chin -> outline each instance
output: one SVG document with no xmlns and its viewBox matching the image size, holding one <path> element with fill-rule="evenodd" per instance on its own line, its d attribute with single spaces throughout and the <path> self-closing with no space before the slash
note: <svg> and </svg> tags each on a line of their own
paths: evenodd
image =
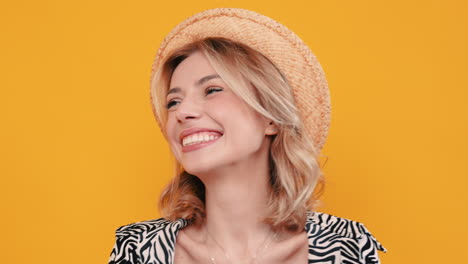
<svg viewBox="0 0 468 264">
<path fill-rule="evenodd" d="M 203 168 L 195 167 L 197 168 L 185 167 L 184 166 L 184 170 L 188 173 L 195 176 L 199 177 L 201 179 L 205 178 L 203 176 L 208 174 L 211 170 L 212 171 L 211 169 Z"/>
<path fill-rule="evenodd" d="M 214 160 L 203 161 L 203 160 L 198 159 L 195 161 L 189 161 L 191 162 L 186 161 L 182 163 L 183 167 L 185 171 L 193 175 L 200 177 L 211 174 L 212 173 L 218 168 L 219 168 Z"/>
</svg>

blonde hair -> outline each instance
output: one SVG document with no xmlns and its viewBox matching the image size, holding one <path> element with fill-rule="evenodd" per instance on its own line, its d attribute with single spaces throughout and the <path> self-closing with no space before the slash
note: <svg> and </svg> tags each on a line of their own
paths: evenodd
<svg viewBox="0 0 468 264">
<path fill-rule="evenodd" d="M 313 141 L 308 137 L 295 104 L 292 90 L 285 77 L 275 65 L 259 52 L 245 45 L 223 38 L 207 38 L 195 41 L 172 53 L 152 79 L 151 95 L 155 114 L 160 123 L 161 130 L 165 133 L 165 126 L 167 119 L 167 111 L 165 105 L 165 99 L 171 77 L 174 70 L 182 61 L 196 51 L 201 52 L 220 76 L 233 92 L 257 112 L 274 122 L 278 128 L 278 132 L 272 139 L 269 156 L 271 192 L 268 205 L 269 215 L 263 220 L 276 230 L 300 231 L 304 229 L 307 211 L 313 209 L 317 202 L 322 189 L 315 186 L 323 187 L 323 178 L 318 164 L 317 153 L 313 145 Z M 160 208 L 164 217 L 173 220 L 180 218 L 188 219 L 197 224 L 202 223 L 205 217 L 204 204 L 205 200 L 205 187 L 199 178 L 186 172 L 176 160 L 175 174 L 170 184 L 162 192 L 160 200 Z"/>
</svg>

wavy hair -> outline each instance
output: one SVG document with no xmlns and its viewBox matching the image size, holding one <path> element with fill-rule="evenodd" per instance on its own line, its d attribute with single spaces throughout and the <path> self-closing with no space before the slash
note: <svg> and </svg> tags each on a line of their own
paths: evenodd
<svg viewBox="0 0 468 264">
<path fill-rule="evenodd" d="M 307 211 L 313 210 L 323 189 L 323 177 L 318 162 L 318 154 L 306 132 L 294 100 L 292 89 L 286 78 L 276 66 L 267 58 L 257 51 L 245 45 L 223 38 L 205 38 L 193 42 L 177 50 L 167 57 L 159 71 L 155 73 L 151 87 L 151 95 L 154 113 L 159 121 L 160 127 L 164 135 L 167 116 L 165 100 L 171 77 L 176 67 L 193 52 L 198 51 L 205 55 L 211 65 L 234 93 L 260 114 L 274 122 L 278 129 L 278 133 L 273 136 L 270 148 L 269 160 L 271 191 L 268 204 L 268 216 L 263 220 L 276 230 L 287 230 L 299 232 L 304 229 Z M 201 224 L 205 218 L 205 186 L 199 178 L 185 171 L 180 163 L 175 161 L 175 174 L 172 180 L 163 191 L 160 198 L 160 207 L 163 217 L 172 220 L 180 218 L 189 219 L 195 224 Z"/>
</svg>

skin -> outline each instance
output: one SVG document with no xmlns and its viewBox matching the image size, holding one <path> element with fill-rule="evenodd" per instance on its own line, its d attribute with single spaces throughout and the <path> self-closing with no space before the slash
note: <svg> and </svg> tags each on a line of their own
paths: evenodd
<svg viewBox="0 0 468 264">
<path fill-rule="evenodd" d="M 188 172 L 199 177 L 206 186 L 206 221 L 201 227 L 189 226 L 181 230 L 177 237 L 174 263 L 211 263 L 210 256 L 214 257 L 217 263 L 250 263 L 252 256 L 267 238 L 268 250 L 260 251 L 256 263 L 307 263 L 307 239 L 305 233 L 283 233 L 273 236 L 270 227 L 261 221 L 266 213 L 266 207 L 269 191 L 268 153 L 271 142 L 271 135 L 276 134 L 276 128 L 270 121 L 256 112 L 234 94 L 221 78 L 215 77 L 217 73 L 201 53 L 195 52 L 183 61 L 175 70 L 171 78 L 168 98 L 168 117 L 166 127 L 166 137 L 174 155 Z M 193 127 L 214 129 L 224 134 L 215 142 L 204 147 L 190 152 L 183 152 L 180 137 L 182 131 Z M 205 82 L 199 83 L 205 76 L 212 76 Z M 225 255 L 231 256 L 231 261 L 226 260 Z M 215 240 L 224 248 L 224 252 Z"/>
</svg>

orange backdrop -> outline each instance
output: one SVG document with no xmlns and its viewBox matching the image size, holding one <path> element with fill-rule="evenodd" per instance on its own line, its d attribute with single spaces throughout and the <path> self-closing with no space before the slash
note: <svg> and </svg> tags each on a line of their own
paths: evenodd
<svg viewBox="0 0 468 264">
<path fill-rule="evenodd" d="M 167 147 L 152 116 L 149 100 L 149 78 L 152 59 L 162 38 L 176 24 L 193 13 L 209 8 L 226 6 L 247 8 L 274 18 L 292 29 L 308 43 L 323 65 L 330 85 L 333 109 L 331 131 L 323 153 L 329 157 L 325 169 L 328 182 L 321 211 L 364 222 L 390 252 L 381 255 L 383 263 L 461 263 L 467 235 L 467 190 L 468 109 L 467 105 L 468 23 L 466 2 L 453 0 L 413 1 L 400 0 L 386 1 L 361 0 L 349 1 L 324 0 L 300 1 L 225 1 L 221 0 L 175 1 L 72 0 L 68 1 L 42 0 L 3 1 L 0 6 L 0 115 L 2 123 L 0 157 L 1 193 L 2 263 L 106 263 L 114 240 L 114 230 L 124 224 L 158 217 L 156 205 L 159 192 L 171 174 L 171 163 Z"/>
</svg>

